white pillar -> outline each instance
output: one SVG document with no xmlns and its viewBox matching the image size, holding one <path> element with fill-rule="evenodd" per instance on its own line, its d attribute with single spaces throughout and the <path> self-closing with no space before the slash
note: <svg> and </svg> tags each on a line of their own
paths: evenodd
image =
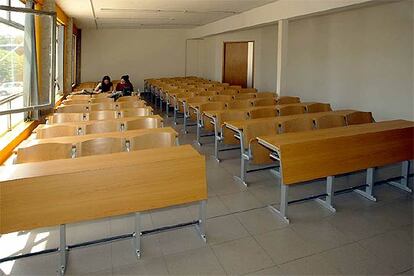
<svg viewBox="0 0 414 276">
<path fill-rule="evenodd" d="M 63 90 L 65 95 L 67 95 L 71 92 L 72 88 L 72 65 L 74 58 L 72 54 L 72 49 L 73 45 L 72 41 L 73 31 L 73 18 L 69 16 L 67 24 L 65 27 L 65 41 L 64 60 L 64 64 L 65 68 L 64 73 L 64 88 Z"/>
<path fill-rule="evenodd" d="M 40 83 L 39 100 L 39 104 L 44 104 L 48 103 L 49 99 L 49 91 L 51 83 L 50 76 L 50 71 L 52 66 L 50 56 L 52 50 L 51 45 L 51 35 L 52 37 L 51 28 L 51 21 L 50 17 L 40 16 L 40 24 L 41 28 L 40 37 L 40 42 L 41 48 L 39 49 L 41 58 L 40 65 Z M 55 12 L 55 0 L 43 0 L 42 10 Z"/>
<path fill-rule="evenodd" d="M 288 46 L 288 19 L 278 20 L 278 40 L 277 47 L 278 45 L 277 52 L 277 87 L 276 92 L 281 96 L 286 94 L 287 84 L 287 68 Z"/>
</svg>

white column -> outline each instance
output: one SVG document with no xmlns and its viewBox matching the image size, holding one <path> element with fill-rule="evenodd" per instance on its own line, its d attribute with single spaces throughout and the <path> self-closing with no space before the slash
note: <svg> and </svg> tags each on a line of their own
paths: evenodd
<svg viewBox="0 0 414 276">
<path fill-rule="evenodd" d="M 49 57 L 52 51 L 51 44 L 51 35 L 52 37 L 51 28 L 51 22 L 50 17 L 40 16 L 40 24 L 41 28 L 40 37 L 40 44 L 41 46 L 39 50 L 41 59 L 40 64 L 40 83 L 39 100 L 39 104 L 45 104 L 49 101 L 50 78 L 50 73 L 52 65 Z M 55 0 L 43 0 L 42 10 L 47 11 L 55 11 Z"/>
<path fill-rule="evenodd" d="M 277 86 L 276 92 L 281 96 L 286 94 L 287 84 L 287 68 L 288 46 L 288 19 L 278 20 L 278 27 L 277 60 Z"/>
<path fill-rule="evenodd" d="M 73 18 L 69 16 L 67 24 L 65 27 L 65 41 L 64 60 L 64 64 L 65 68 L 64 73 L 64 94 L 66 95 L 70 93 L 72 89 L 72 63 L 74 59 L 73 60 L 72 52 L 73 42 L 72 44 L 73 26 Z"/>
</svg>

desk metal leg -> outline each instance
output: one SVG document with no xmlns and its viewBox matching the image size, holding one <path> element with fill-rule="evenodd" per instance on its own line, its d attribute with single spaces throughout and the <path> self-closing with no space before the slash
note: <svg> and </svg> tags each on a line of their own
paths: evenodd
<svg viewBox="0 0 414 276">
<path fill-rule="evenodd" d="M 177 125 L 177 115 L 178 107 L 175 102 L 173 105 L 174 110 L 173 108 L 173 111 L 174 125 Z"/>
<path fill-rule="evenodd" d="M 134 243 L 135 251 L 137 258 L 140 259 L 141 255 L 141 217 L 139 212 L 138 212 L 136 213 L 135 214 L 135 231 L 133 234 Z"/>
<path fill-rule="evenodd" d="M 196 141 L 199 146 L 201 146 L 200 135 L 201 128 L 202 126 L 200 116 L 200 112 L 198 108 L 196 111 L 196 118 L 197 116 L 196 122 L 197 120 L 196 125 L 197 129 L 196 130 Z"/>
<path fill-rule="evenodd" d="M 162 101 L 161 92 L 160 94 L 160 97 L 159 108 L 161 114 L 163 110 Z"/>
<path fill-rule="evenodd" d="M 59 252 L 60 264 L 58 268 L 58 274 L 63 276 L 66 270 L 67 260 L 67 254 L 66 235 L 66 226 L 67 225 L 64 224 L 60 225 L 60 239 Z"/>
<path fill-rule="evenodd" d="M 188 133 L 187 128 L 187 106 L 185 102 L 183 102 L 184 115 L 183 122 L 183 131 L 186 135 Z"/>
<path fill-rule="evenodd" d="M 244 185 L 247 187 L 248 186 L 246 182 L 246 163 L 248 159 L 248 155 L 244 152 L 244 142 L 243 133 L 240 131 L 238 131 L 238 135 L 240 140 L 240 150 L 241 154 L 240 156 L 241 160 L 240 173 L 240 177 L 236 176 L 234 178 L 239 181 Z"/>
<path fill-rule="evenodd" d="M 218 128 L 217 121 L 216 117 L 213 117 L 214 130 L 215 134 L 215 138 L 214 153 L 215 160 L 218 162 L 220 162 L 219 155 L 219 146 L 220 138 Z"/>
<path fill-rule="evenodd" d="M 377 200 L 373 195 L 374 177 L 375 168 L 369 168 L 367 169 L 366 182 L 367 187 L 366 185 L 365 191 L 358 189 L 356 189 L 353 191 L 364 197 L 372 201 L 376 202 Z"/>
<path fill-rule="evenodd" d="M 206 200 L 202 200 L 199 204 L 199 220 L 197 225 L 196 226 L 197 229 L 200 235 L 204 242 L 206 242 L 206 202 L 207 204 Z"/>
<path fill-rule="evenodd" d="M 168 119 L 169 115 L 169 105 L 170 105 L 168 100 L 166 100 L 166 105 L 165 103 L 166 107 L 166 116 Z"/>
<path fill-rule="evenodd" d="M 281 193 L 280 210 L 279 210 L 271 205 L 268 206 L 270 210 L 280 217 L 285 223 L 289 224 L 290 222 L 288 218 L 287 217 L 288 197 L 288 185 L 283 184 L 283 182 L 281 182 Z"/>
<path fill-rule="evenodd" d="M 328 176 L 326 180 L 326 193 L 325 200 L 323 200 L 319 198 L 316 199 L 316 203 L 317 202 L 332 212 L 336 212 L 336 210 L 333 206 L 333 195 L 334 197 L 333 188 L 334 176 Z"/>
<path fill-rule="evenodd" d="M 412 193 L 412 190 L 408 185 L 409 169 L 410 161 L 403 161 L 402 164 L 402 173 L 400 182 L 395 181 L 391 181 L 387 183 L 389 184 L 403 190 L 407 192 Z"/>
</svg>

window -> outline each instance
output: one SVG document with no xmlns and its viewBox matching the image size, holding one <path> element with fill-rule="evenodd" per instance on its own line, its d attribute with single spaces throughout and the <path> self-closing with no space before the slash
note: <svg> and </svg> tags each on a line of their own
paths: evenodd
<svg viewBox="0 0 414 276">
<path fill-rule="evenodd" d="M 21 108 L 24 106 L 23 99 L 23 75 L 25 58 L 24 57 L 24 35 L 25 15 L 21 13 L 1 11 L 0 26 L 0 111 L 17 108 Z M 5 132 L 11 129 L 24 120 L 24 113 L 13 114 L 0 116 L 0 135 Z M 1 5 L 9 5 L 15 7 L 24 7 L 24 4 L 19 1 L 7 1 L 2 0 Z"/>
<path fill-rule="evenodd" d="M 28 117 L 36 118 L 36 110 L 50 108 L 53 97 L 51 93 L 53 85 L 53 79 L 55 74 L 51 72 L 50 91 L 39 95 L 38 78 L 37 47 L 35 30 L 37 22 L 46 26 L 51 26 L 50 35 L 51 38 L 49 48 L 54 50 L 41 56 L 42 60 L 47 61 L 53 61 L 55 57 L 53 41 L 56 16 L 52 13 L 37 11 L 30 9 L 34 6 L 33 1 L 27 0 L 26 5 L 19 0 L 0 0 L 0 135 L 11 129 Z M 43 42 L 42 46 L 47 45 Z"/>
</svg>

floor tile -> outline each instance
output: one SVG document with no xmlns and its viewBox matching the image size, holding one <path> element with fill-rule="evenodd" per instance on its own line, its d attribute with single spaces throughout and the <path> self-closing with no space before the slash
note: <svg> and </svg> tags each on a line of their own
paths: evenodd
<svg viewBox="0 0 414 276">
<path fill-rule="evenodd" d="M 285 275 L 285 274 L 279 267 L 275 265 L 275 266 L 268 268 L 256 271 L 246 274 L 247 275 L 281 275 Z"/>
<path fill-rule="evenodd" d="M 207 240 L 210 245 L 221 243 L 228 241 L 237 239 L 248 236 L 249 234 L 239 221 L 234 215 L 228 215 L 226 216 L 218 217 L 207 220 L 206 227 Z"/>
<path fill-rule="evenodd" d="M 328 217 L 336 215 L 336 214 L 332 212 L 318 203 L 314 200 L 307 201 L 291 204 L 288 205 L 288 217 L 292 223 L 305 222 L 310 222 L 315 223 Z M 278 204 L 274 207 L 279 208 Z"/>
<path fill-rule="evenodd" d="M 167 265 L 168 270 L 171 275 L 225 275 L 224 271 L 213 252 L 209 247 L 206 247 L 198 249 L 190 250 L 181 253 L 169 255 L 165 257 L 165 261 Z"/>
<path fill-rule="evenodd" d="M 280 270 L 286 275 L 337 275 L 341 273 L 331 264 L 325 260 L 322 256 L 318 255 L 313 255 L 311 256 L 305 257 L 297 260 L 280 265 Z"/>
<path fill-rule="evenodd" d="M 112 265 L 114 267 L 122 266 L 136 263 L 138 259 L 135 253 L 135 249 L 133 239 L 128 239 L 126 240 L 118 241 L 111 243 L 111 247 Z M 161 257 L 162 253 L 159 241 L 157 235 L 150 235 L 146 236 L 141 236 L 141 259 L 147 259 L 157 257 Z"/>
<path fill-rule="evenodd" d="M 105 238 L 110 236 L 109 223 L 109 218 L 107 219 L 98 220 L 83 222 L 82 223 L 68 224 L 66 227 L 66 231 L 67 243 L 71 245 L 76 243 L 80 243 L 93 240 Z"/>
<path fill-rule="evenodd" d="M 353 241 L 339 230 L 330 224 L 329 221 L 323 220 L 316 223 L 308 222 L 298 222 L 292 223 L 291 228 L 295 232 L 304 240 L 308 242 L 314 248 L 319 252 L 329 249 L 338 247 L 347 243 Z"/>
<path fill-rule="evenodd" d="M 195 228 L 196 227 L 185 227 L 187 228 L 176 229 L 157 234 L 156 234 L 159 240 L 160 245 L 161 249 L 164 255 L 172 254 L 185 251 L 187 250 L 199 248 L 207 246 L 205 242 L 201 238 Z"/>
<path fill-rule="evenodd" d="M 300 258 L 313 254 L 318 250 L 312 248 L 310 244 L 304 240 L 296 233 L 292 229 L 288 228 L 284 228 L 278 230 L 255 236 L 256 239 L 259 243 L 266 251 L 271 257 L 276 264 L 281 264 Z"/>
<path fill-rule="evenodd" d="M 113 275 L 121 275 L 125 276 L 130 275 L 168 275 L 168 271 L 163 258 L 154 258 L 150 259 L 142 260 L 134 264 L 127 265 L 119 267 L 113 269 Z"/>
<path fill-rule="evenodd" d="M 135 231 L 135 216 L 133 215 L 125 215 L 127 216 L 122 216 L 111 218 L 109 221 L 110 235 L 115 236 L 115 235 L 119 235 L 131 233 Z M 146 213 L 142 213 L 141 218 L 140 217 L 142 230 L 148 229 L 152 229 L 153 227 L 151 218 L 150 214 Z"/>
<path fill-rule="evenodd" d="M 247 188 L 243 185 L 236 182 L 232 176 L 225 173 L 219 180 L 211 181 L 208 178 L 209 186 L 213 191 L 216 195 L 221 196 L 233 194 L 238 193 L 245 191 L 247 191 Z"/>
<path fill-rule="evenodd" d="M 407 270 L 397 274 L 398 275 L 404 275 L 409 276 L 407 275 L 411 276 L 414 275 L 414 270 L 412 269 L 408 269 L 410 270 Z"/>
<path fill-rule="evenodd" d="M 414 201 L 407 199 L 399 200 L 392 202 L 387 203 L 376 208 L 372 210 L 374 214 L 378 216 L 382 216 L 383 220 L 387 222 L 389 227 L 398 228 L 398 227 L 413 224 L 414 216 L 413 215 Z"/>
<path fill-rule="evenodd" d="M 160 211 L 151 212 L 151 216 L 153 224 L 155 228 L 173 225 L 192 221 L 193 217 L 186 206 L 179 206 L 181 207 L 177 207 L 159 210 Z"/>
<path fill-rule="evenodd" d="M 384 232 L 389 228 L 390 224 L 383 219 L 379 220 L 357 211 L 351 212 L 337 212 L 335 215 L 328 218 L 329 222 L 340 231 L 346 235 L 349 239 L 355 241 L 370 237 Z"/>
<path fill-rule="evenodd" d="M 270 258 L 260 246 L 254 239 L 250 237 L 245 238 L 241 239 L 224 243 L 219 245 L 212 246 L 215 254 L 224 268 L 228 274 L 244 274 L 262 269 L 273 266 L 274 264 Z"/>
<path fill-rule="evenodd" d="M 56 275 L 58 266 L 58 258 L 57 254 L 50 254 L 42 255 L 21 259 L 19 260 L 0 263 L 0 271 L 6 275 Z"/>
<path fill-rule="evenodd" d="M 239 193 L 227 195 L 220 195 L 219 197 L 221 200 L 231 212 L 236 212 L 257 208 L 263 207 L 263 204 L 256 199 L 253 195 L 248 192 L 241 192 Z"/>
<path fill-rule="evenodd" d="M 288 225 L 280 220 L 275 214 L 266 207 L 262 208 L 249 211 L 238 213 L 236 215 L 239 220 L 248 231 L 250 234 L 254 235 L 263 233 L 271 231 L 277 229 L 287 227 Z"/>
<path fill-rule="evenodd" d="M 280 185 L 278 184 L 274 181 L 267 181 L 262 183 L 260 184 L 262 185 L 253 185 L 249 186 L 249 192 L 257 199 L 261 202 L 266 205 L 271 204 L 275 204 L 280 202 Z"/>
<path fill-rule="evenodd" d="M 338 269 L 342 274 L 353 275 L 392 275 L 392 267 L 384 263 L 374 256 L 367 250 L 357 243 L 353 243 L 344 246 L 321 253 L 321 254 L 327 261 Z"/>
<path fill-rule="evenodd" d="M 102 245 L 96 245 L 88 247 L 81 248 L 77 248 L 69 251 L 68 258 L 68 265 L 67 270 L 68 274 L 82 274 L 105 270 L 112 268 L 111 248 L 111 244 L 104 244 Z"/>
<path fill-rule="evenodd" d="M 217 196 L 212 196 L 214 197 L 209 197 L 207 203 L 207 218 L 208 218 L 225 215 L 230 213 L 230 211 L 224 204 Z M 198 217 L 199 215 L 199 204 L 193 204 L 195 205 L 188 206 L 188 208 L 193 218 L 194 217 Z"/>
<path fill-rule="evenodd" d="M 412 233 L 410 234 L 404 231 L 400 230 L 396 230 L 394 231 L 388 232 L 365 240 L 359 241 L 359 244 L 367 250 L 371 254 L 379 258 L 379 261 L 383 262 L 388 263 L 395 268 L 394 274 L 403 271 L 404 271 L 413 267 L 413 248 Z"/>
</svg>

